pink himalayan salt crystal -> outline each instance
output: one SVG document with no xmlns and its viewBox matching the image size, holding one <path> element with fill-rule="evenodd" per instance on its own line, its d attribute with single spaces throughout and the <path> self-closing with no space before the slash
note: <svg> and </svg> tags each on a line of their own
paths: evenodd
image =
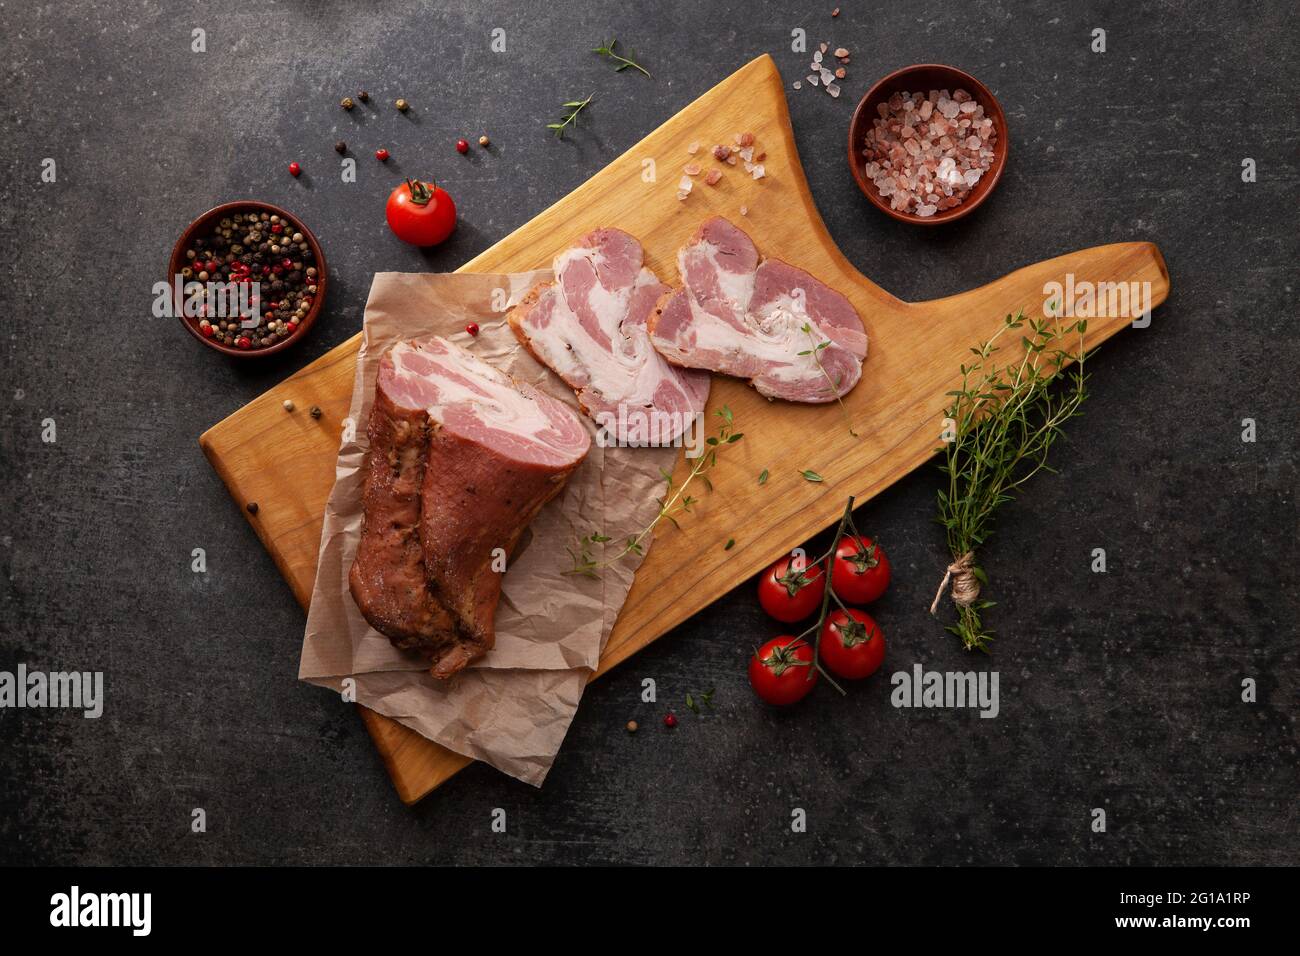
<svg viewBox="0 0 1300 956">
<path fill-rule="evenodd" d="M 960 205 L 992 164 L 997 133 L 982 107 L 967 91 L 959 89 L 952 92 L 940 90 L 895 93 L 875 107 L 878 115 L 864 142 L 865 173 L 891 208 L 925 217 Z"/>
</svg>

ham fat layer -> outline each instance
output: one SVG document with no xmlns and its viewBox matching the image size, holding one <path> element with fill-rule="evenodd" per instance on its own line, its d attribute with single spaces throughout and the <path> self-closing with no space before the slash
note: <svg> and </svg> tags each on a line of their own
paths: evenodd
<svg viewBox="0 0 1300 956">
<path fill-rule="evenodd" d="M 651 345 L 645 325 L 660 298 L 669 291 L 644 264 L 641 244 L 626 232 L 600 228 L 554 259 L 555 281 L 535 287 L 510 314 L 509 322 L 517 337 L 537 359 L 557 373 L 576 392 L 581 408 L 621 444 L 669 444 L 704 410 L 709 388 L 708 373 L 680 368 L 665 360 Z"/>
<path fill-rule="evenodd" d="M 764 396 L 806 403 L 831 402 L 848 393 L 859 381 L 868 341 L 858 314 L 848 300 L 815 277 L 778 259 L 761 260 L 751 237 L 726 219 L 718 217 L 707 220 L 677 256 L 683 288 L 664 295 L 647 324 L 653 346 L 671 362 L 691 368 L 706 369 L 746 379 Z"/>
</svg>

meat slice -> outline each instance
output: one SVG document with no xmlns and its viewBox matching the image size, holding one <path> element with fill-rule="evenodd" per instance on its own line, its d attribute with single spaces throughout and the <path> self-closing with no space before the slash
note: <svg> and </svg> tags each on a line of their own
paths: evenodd
<svg viewBox="0 0 1300 956">
<path fill-rule="evenodd" d="M 521 343 L 576 391 L 581 408 L 621 445 L 671 444 L 704 409 L 711 379 L 706 372 L 680 368 L 665 361 L 650 343 L 646 324 L 658 301 L 668 290 L 643 263 L 643 251 L 637 239 L 617 229 L 599 229 L 554 259 L 555 281 L 535 287 L 508 316 L 510 324 Z"/>
<path fill-rule="evenodd" d="M 400 648 L 419 651 L 431 659 L 433 676 L 445 679 L 484 655 L 494 644 L 494 619 L 504 565 L 493 561 L 509 554 L 534 516 L 556 494 L 590 449 L 590 436 L 578 417 L 564 404 L 510 377 L 441 337 L 424 341 L 397 344 L 380 362 L 368 432 L 371 443 L 364 466 L 363 523 L 360 544 L 348 579 L 352 593 L 365 619 Z"/>
<path fill-rule="evenodd" d="M 718 217 L 707 220 L 677 256 L 682 288 L 663 297 L 649 321 L 650 342 L 672 363 L 746 378 L 765 397 L 812 403 L 835 401 L 857 385 L 868 342 L 860 319 L 849 300 L 816 278 L 778 259 L 761 260 L 750 237 L 726 219 Z"/>
</svg>

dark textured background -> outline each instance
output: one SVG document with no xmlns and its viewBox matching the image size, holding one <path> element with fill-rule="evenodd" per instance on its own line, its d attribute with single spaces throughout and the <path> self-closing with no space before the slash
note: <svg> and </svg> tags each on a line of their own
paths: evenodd
<svg viewBox="0 0 1300 956">
<path fill-rule="evenodd" d="M 66 712 L 0 711 L 0 862 L 1296 863 L 1296 268 L 1297 32 L 1291 3 L 863 3 L 778 5 L 684 2 L 603 8 L 590 2 L 436 3 L 419 11 L 398 3 L 77 3 L 3 9 L 0 417 L 0 668 L 105 670 L 107 711 L 97 722 Z M 1000 638 L 992 659 L 970 657 L 925 613 L 945 554 L 933 518 L 936 474 L 924 468 L 860 510 L 858 519 L 891 553 L 896 584 L 876 610 L 890 643 L 884 672 L 842 700 L 824 688 L 800 708 L 777 714 L 755 702 L 744 675 L 748 648 L 776 632 L 743 586 L 591 688 L 545 788 L 537 792 L 483 765 L 469 769 L 413 810 L 399 804 L 359 719 L 333 695 L 295 681 L 303 615 L 196 444 L 198 433 L 356 331 L 373 271 L 453 269 L 571 190 L 679 108 L 759 53 L 772 52 L 788 83 L 810 58 L 788 49 L 792 27 L 854 51 L 842 99 L 790 91 L 795 135 L 814 195 L 836 241 L 859 269 L 902 298 L 935 298 L 981 284 L 1026 263 L 1089 245 L 1137 238 L 1160 244 L 1174 287 L 1150 328 L 1114 338 L 1094 362 L 1094 396 L 1049 476 L 1005 512 L 987 555 Z M 267 363 L 232 364 L 203 350 L 172 321 L 150 319 L 150 289 L 180 228 L 209 205 L 248 195 L 287 205 L 318 232 L 334 272 L 328 310 L 306 343 Z M 950 62 L 980 76 L 999 96 L 1011 124 L 1012 160 L 995 197 L 967 220 L 929 232 L 895 224 L 869 206 L 844 170 L 843 138 L 854 103 L 876 77 L 914 61 Z M 997 667 L 1001 675 L 1001 715 L 891 709 L 886 675 L 918 662 L 940 669 Z M 463 218 L 452 242 L 427 256 L 397 243 L 382 224 L 382 199 L 397 175 L 436 175 L 455 195 Z M 599 91 L 582 131 L 559 143 L 542 128 L 564 98 Z M 612 35 L 633 45 L 655 75 L 618 74 L 587 50 Z M 344 137 L 359 155 L 360 183 L 340 185 L 332 144 Z M 684 693 L 716 686 L 717 713 L 699 718 L 683 710 Z M 495 153 L 456 156 L 454 138 L 490 133 Z M 364 87 L 379 106 L 344 115 L 336 101 Z M 639 703 L 640 680 L 657 678 L 660 704 Z M 1089 573 L 1091 548 L 1107 549 L 1109 574 Z M 209 833 L 189 834 L 191 808 L 207 809 Z M 508 810 L 509 834 L 489 832 L 491 808 Z M 44 156 L 58 159 L 59 183 L 39 184 Z M 1109 833 L 1089 832 L 1092 807 L 1107 808 Z M 809 811 L 808 833 L 789 832 L 793 806 Z M 191 548 L 206 548 L 209 573 L 190 573 Z M 508 53 L 489 53 L 489 31 L 506 28 Z M 1091 28 L 1107 29 L 1108 53 L 1089 52 Z M 190 53 L 192 27 L 207 29 L 208 53 Z M 1258 161 L 1259 182 L 1240 182 L 1242 157 Z M 1245 676 L 1258 680 L 1259 703 L 1239 701 Z M 384 105 L 401 94 L 415 105 L 405 120 Z M 1242 418 L 1258 420 L 1258 443 L 1241 442 Z M 57 445 L 38 437 L 45 416 L 57 419 Z M 658 725 L 667 705 L 683 717 L 673 733 Z M 386 170 L 368 158 L 381 143 L 395 156 Z"/>
</svg>

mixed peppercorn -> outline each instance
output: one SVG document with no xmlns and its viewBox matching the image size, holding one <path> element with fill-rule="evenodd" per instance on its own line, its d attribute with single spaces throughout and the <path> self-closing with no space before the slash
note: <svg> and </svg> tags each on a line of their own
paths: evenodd
<svg viewBox="0 0 1300 956">
<path fill-rule="evenodd" d="M 202 335 L 224 345 L 251 350 L 267 348 L 294 335 L 312 307 L 318 288 L 318 272 L 312 250 L 299 225 L 277 214 L 250 210 L 221 219 L 207 236 L 196 238 L 187 252 L 181 276 L 188 282 L 231 282 L 243 285 L 259 283 L 260 314 L 257 327 L 244 328 L 240 316 L 218 317 L 201 314 L 197 324 Z"/>
</svg>

